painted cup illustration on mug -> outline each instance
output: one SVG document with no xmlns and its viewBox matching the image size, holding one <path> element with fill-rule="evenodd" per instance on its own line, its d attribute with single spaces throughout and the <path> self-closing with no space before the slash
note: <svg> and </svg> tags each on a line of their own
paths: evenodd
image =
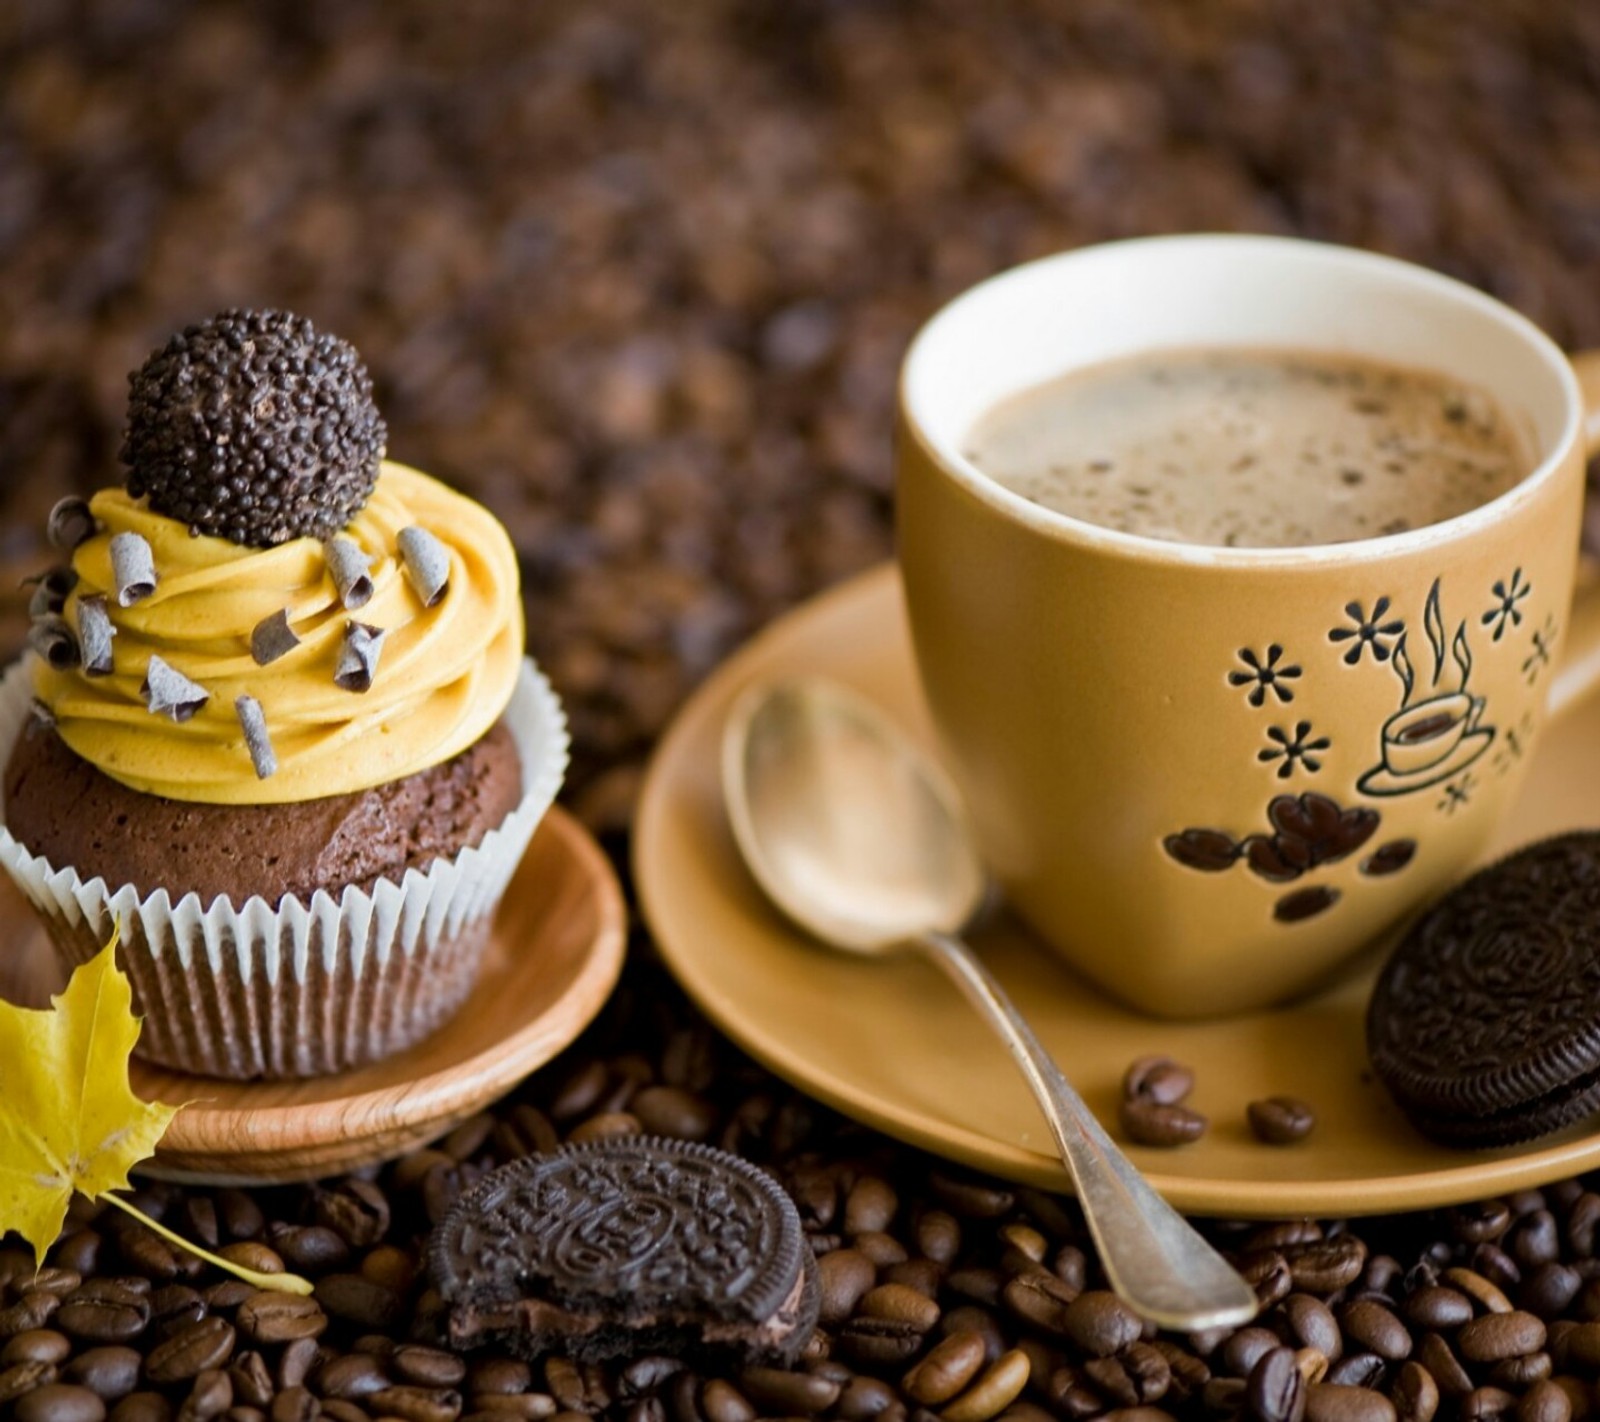
<svg viewBox="0 0 1600 1422">
<path fill-rule="evenodd" d="M 1402 795 L 1433 786 L 1465 769 L 1487 750 L 1495 737 L 1494 727 L 1479 725 L 1486 702 L 1468 690 L 1473 662 L 1464 619 L 1448 644 L 1440 602 L 1440 580 L 1434 580 L 1424 609 L 1424 627 L 1431 652 L 1431 677 L 1423 683 L 1408 651 L 1408 632 L 1401 631 L 1390 662 L 1403 688 L 1400 707 L 1386 720 L 1381 731 L 1381 760 L 1361 777 L 1357 787 L 1366 795 L 1384 797 Z"/>
</svg>

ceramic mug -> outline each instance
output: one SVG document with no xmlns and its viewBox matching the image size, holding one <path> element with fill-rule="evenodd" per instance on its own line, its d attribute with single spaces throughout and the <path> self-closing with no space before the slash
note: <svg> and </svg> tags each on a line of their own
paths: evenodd
<svg viewBox="0 0 1600 1422">
<path fill-rule="evenodd" d="M 1574 597 L 1586 453 L 1599 427 L 1579 388 L 1599 367 L 1587 356 L 1575 366 L 1528 320 L 1470 287 L 1396 260 L 1321 244 L 1241 235 L 1134 239 L 1043 259 L 988 280 L 935 314 L 910 347 L 901 376 L 897 534 L 917 666 L 948 765 L 965 797 L 989 864 L 1020 913 L 1076 968 L 1134 1007 L 1172 1018 L 1262 1007 L 1309 987 L 1403 916 L 1436 897 L 1477 858 L 1521 780 L 1548 706 L 1576 696 L 1600 671 L 1600 598 Z M 998 401 L 1078 367 L 1163 347 L 1315 348 L 1436 370 L 1489 390 L 1531 429 L 1537 464 L 1514 489 L 1446 522 L 1372 540 L 1279 549 L 1204 547 L 1118 533 L 1043 508 L 989 480 L 962 455 L 964 435 Z"/>
</svg>

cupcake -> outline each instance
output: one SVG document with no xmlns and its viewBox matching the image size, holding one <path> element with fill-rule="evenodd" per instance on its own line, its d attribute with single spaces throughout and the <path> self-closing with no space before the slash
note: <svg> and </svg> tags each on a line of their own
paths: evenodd
<svg viewBox="0 0 1600 1422">
<path fill-rule="evenodd" d="M 5 761 L 0 859 L 39 912 L 66 966 L 91 958 L 120 923 L 122 955 L 144 1023 L 139 1053 L 178 1070 L 234 1078 L 307 1076 L 355 1068 L 415 1044 L 457 1011 L 474 982 L 496 906 L 566 768 L 565 720 L 549 686 L 525 654 L 517 560 L 505 529 L 482 507 L 421 472 L 384 460 L 385 432 L 365 369 L 352 347 L 287 313 L 230 311 L 176 336 L 131 377 L 124 486 L 56 506 L 48 531 L 71 562 L 42 576 L 33 595 L 32 653 L 0 682 L 0 755 Z"/>
</svg>

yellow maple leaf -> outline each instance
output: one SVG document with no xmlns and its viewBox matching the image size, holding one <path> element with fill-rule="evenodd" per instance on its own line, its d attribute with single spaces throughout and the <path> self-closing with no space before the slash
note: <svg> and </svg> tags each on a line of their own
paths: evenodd
<svg viewBox="0 0 1600 1422">
<path fill-rule="evenodd" d="M 179 1107 L 142 1101 L 131 1089 L 128 1064 L 142 1024 L 133 1013 L 130 983 L 115 963 L 116 933 L 91 961 L 79 966 L 50 1009 L 30 1010 L 0 1001 L 0 1231 L 15 1230 L 33 1246 L 39 1267 L 60 1233 L 73 1192 L 108 1201 L 172 1242 L 261 1288 L 309 1294 L 312 1284 L 292 1274 L 262 1274 L 222 1259 L 184 1240 L 112 1193 L 129 1187 L 129 1170 L 150 1156 Z"/>
<path fill-rule="evenodd" d="M 114 962 L 116 938 L 76 972 L 48 1010 L 31 1010 L 0 1002 L 0 1220 L 33 1245 L 39 1261 L 59 1234 L 74 1190 L 93 1198 L 129 1186 L 129 1170 L 152 1153 L 178 1108 L 141 1101 L 130 1088 L 128 1061 L 140 1032 L 140 1020 L 133 1015 L 130 984 Z"/>
</svg>

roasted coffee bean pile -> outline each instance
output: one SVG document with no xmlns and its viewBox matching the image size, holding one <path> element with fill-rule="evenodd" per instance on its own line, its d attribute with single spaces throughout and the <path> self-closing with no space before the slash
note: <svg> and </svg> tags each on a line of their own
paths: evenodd
<svg viewBox="0 0 1600 1422">
<path fill-rule="evenodd" d="M 1004 265 L 1085 242 L 1182 228 L 1295 232 L 1392 251 L 1484 285 L 1575 346 L 1600 339 L 1600 10 L 1547 0 L 697 0 L 323 0 L 303 5 L 223 0 L 10 0 L 0 7 L 0 586 L 47 563 L 37 537 L 53 499 L 114 480 L 128 374 L 175 329 L 232 305 L 289 307 L 355 344 L 373 372 L 393 454 L 482 497 L 509 526 L 524 559 L 531 645 L 573 711 L 578 767 L 596 814 L 623 821 L 643 756 L 692 684 L 775 611 L 890 552 L 890 432 L 896 364 L 909 334 L 943 299 Z"/>
<path fill-rule="evenodd" d="M 0 586 L 48 563 L 41 532 L 53 501 L 114 480 L 128 374 L 177 327 L 231 305 L 289 306 L 356 344 L 374 373 L 393 453 L 484 498 L 510 526 L 524 562 L 531 644 L 569 703 L 577 737 L 576 806 L 619 854 L 641 760 L 688 689 L 751 628 L 890 549 L 890 425 L 896 362 L 910 333 L 945 297 L 1004 265 L 1083 242 L 1188 227 L 1295 232 L 1393 251 L 1484 285 L 1576 347 L 1600 338 L 1600 8 L 1535 0 L 1205 0 L 960 1 L 330 0 L 291 6 L 220 0 L 13 1 L 0 7 Z M 41 1278 L 19 1249 L 0 1248 L 0 1410 L 27 1422 L 284 1422 L 612 1416 L 646 1422 L 737 1422 L 767 1416 L 1011 1418 L 1494 1419 L 1565 1422 L 1592 1414 L 1600 1368 L 1599 1197 L 1578 1181 L 1461 1211 L 1367 1222 L 1215 1227 L 1270 1304 L 1259 1326 L 1224 1337 L 1149 1337 L 1105 1291 L 1070 1205 L 944 1169 L 835 1119 L 734 1055 L 656 977 L 641 943 L 621 997 L 593 1035 L 498 1109 L 372 1178 L 269 1191 L 141 1189 L 146 1209 L 261 1268 L 282 1263 L 319 1281 L 314 1305 L 259 1294 L 208 1271 L 116 1212 L 79 1206 Z M 600 1369 L 455 1356 L 430 1345 L 433 1311 L 416 1263 L 430 1221 L 485 1167 L 553 1142 L 640 1129 L 723 1143 L 777 1169 L 807 1217 L 828 1289 L 823 1333 L 800 1371 L 703 1378 L 671 1358 Z M 0 642 L 22 644 L 22 601 L 10 592 Z"/>
<path fill-rule="evenodd" d="M 1600 1409 L 1600 1195 L 1578 1181 L 1406 1220 L 1206 1225 L 1256 1288 L 1265 1310 L 1251 1327 L 1190 1336 L 1156 1334 L 1106 1289 L 1077 1208 L 1066 1200 L 968 1174 L 890 1143 L 783 1088 L 699 1021 L 641 949 L 618 997 L 575 1051 L 433 1146 L 369 1175 L 268 1190 L 139 1188 L 136 1202 L 165 1223 L 257 1270 L 292 1269 L 316 1281 L 314 1298 L 262 1291 L 224 1277 L 114 1209 L 77 1203 L 41 1275 L 21 1248 L 0 1248 L 0 1411 L 24 1422 L 354 1422 L 536 1422 L 600 1416 L 631 1422 L 750 1422 L 755 1416 L 969 1422 L 1107 1418 L 1130 1422 L 1192 1417 L 1269 1422 L 1580 1422 Z M 439 1303 L 419 1264 L 427 1233 L 461 1191 L 495 1165 L 556 1144 L 638 1132 L 704 1141 L 734 1150 L 770 1169 L 792 1194 L 819 1262 L 822 1325 L 797 1368 L 701 1372 L 680 1358 L 638 1357 L 607 1367 L 455 1353 L 438 1345 Z"/>
</svg>

